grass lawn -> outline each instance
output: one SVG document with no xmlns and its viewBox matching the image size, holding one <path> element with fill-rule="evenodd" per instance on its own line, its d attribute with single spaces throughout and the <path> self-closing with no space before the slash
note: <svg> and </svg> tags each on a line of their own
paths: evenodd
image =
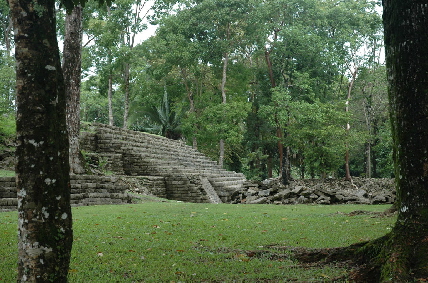
<svg viewBox="0 0 428 283">
<path fill-rule="evenodd" d="M 261 205 L 200 204 L 173 202 L 150 202 L 148 203 L 110 206 L 73 207 L 74 229 L 74 241 L 69 278 L 69 282 L 284 282 L 294 281 L 303 282 L 327 282 L 348 272 L 344 267 L 332 265 L 321 267 L 302 267 L 284 256 L 273 260 L 268 254 L 273 253 L 285 253 L 271 246 L 311 247 L 316 248 L 346 246 L 353 243 L 374 239 L 387 233 L 395 221 L 395 217 L 375 217 L 369 214 L 350 216 L 344 214 L 355 210 L 384 211 L 389 205 L 333 205 L 329 206 L 311 205 L 295 205 L 285 206 Z M 17 212 L 2 212 L 0 216 L 0 282 L 16 282 L 17 242 Z M 252 257 L 248 251 L 263 250 L 262 256 Z"/>
</svg>

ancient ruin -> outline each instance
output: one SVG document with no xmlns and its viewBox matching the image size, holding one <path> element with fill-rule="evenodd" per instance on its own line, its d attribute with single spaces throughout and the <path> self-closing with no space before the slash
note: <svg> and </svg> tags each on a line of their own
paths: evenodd
<svg viewBox="0 0 428 283">
<path fill-rule="evenodd" d="M 95 123 L 82 125 L 81 136 L 81 149 L 91 175 L 71 175 L 71 201 L 73 206 L 83 205 L 128 203 L 137 195 L 151 195 L 162 198 L 188 202 L 215 203 L 272 204 L 296 204 L 305 203 L 324 204 L 357 203 L 364 204 L 393 203 L 395 199 L 394 185 L 392 179 L 373 179 L 355 178 L 353 182 L 337 180 L 296 180 L 286 187 L 282 186 L 278 180 L 273 179 L 262 182 L 251 182 L 246 180 L 243 174 L 225 170 L 201 153 L 181 141 L 172 140 L 156 135 L 128 130 L 102 124 Z M 16 209 L 17 203 L 14 177 L 0 178 L 0 210 L 9 210 Z"/>
</svg>

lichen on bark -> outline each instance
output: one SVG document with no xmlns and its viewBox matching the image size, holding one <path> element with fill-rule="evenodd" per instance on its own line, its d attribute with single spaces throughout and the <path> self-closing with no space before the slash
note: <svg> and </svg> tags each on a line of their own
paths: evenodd
<svg viewBox="0 0 428 283">
<path fill-rule="evenodd" d="M 16 178 L 18 194 L 19 236 L 18 252 L 19 256 L 18 267 L 18 282 L 67 282 L 72 241 L 72 227 L 70 201 L 70 186 L 68 156 L 68 144 L 65 114 L 65 91 L 56 36 L 55 0 L 48 0 L 36 3 L 30 0 L 9 0 L 15 32 L 15 48 L 17 85 L 16 90 L 17 120 Z M 60 217 L 65 214 L 66 218 Z"/>
</svg>

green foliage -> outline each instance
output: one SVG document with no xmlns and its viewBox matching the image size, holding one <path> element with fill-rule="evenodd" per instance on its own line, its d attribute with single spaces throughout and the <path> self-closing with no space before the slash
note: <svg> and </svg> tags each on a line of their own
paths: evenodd
<svg viewBox="0 0 428 283">
<path fill-rule="evenodd" d="M 0 115 L 0 144 L 5 145 L 11 145 L 15 139 L 16 131 L 15 115 L 13 114 L 2 114 L 4 115 Z"/>
<path fill-rule="evenodd" d="M 290 0 L 254 1 L 231 0 L 177 1 L 155 1 L 153 20 L 159 25 L 156 35 L 130 49 L 131 35 L 146 27 L 132 21 L 132 0 L 115 1 L 111 9 L 88 3 L 86 9 L 85 29 L 94 44 L 86 46 L 83 66 L 89 75 L 82 92 L 82 120 L 108 123 L 107 84 L 110 75 L 113 80 L 113 109 L 115 125 L 122 125 L 125 88 L 123 72 L 125 64 L 130 64 L 130 109 L 128 127 L 135 129 L 144 129 L 165 135 L 169 123 L 174 129 L 181 114 L 179 135 L 189 143 L 197 144 L 199 150 L 217 160 L 219 138 L 226 141 L 225 167 L 246 171 L 247 177 L 260 179 L 268 176 L 271 170 L 274 176 L 279 174 L 279 147 L 287 146 L 291 153 L 290 160 L 293 172 L 299 172 L 300 176 L 343 175 L 343 159 L 346 148 L 350 150 L 352 174 L 364 176 L 367 166 L 366 146 L 370 144 L 372 151 L 372 176 L 386 176 L 391 161 L 387 142 L 379 136 L 387 120 L 386 86 L 382 77 L 383 67 L 375 62 L 381 46 L 381 19 L 376 10 L 376 1 L 340 1 Z M 349 116 L 345 115 L 344 102 L 347 96 L 350 70 L 357 67 L 359 71 L 351 95 Z M 225 89 L 228 105 L 222 105 L 221 88 L 225 55 L 229 57 Z M 159 104 L 166 90 L 168 94 L 168 108 Z M 368 117 L 373 117 L 369 126 L 364 124 Z M 348 122 L 351 126 L 349 133 L 344 130 Z"/>
<path fill-rule="evenodd" d="M 388 119 L 388 122 L 381 127 L 377 136 L 378 142 L 374 147 L 375 152 L 376 150 L 377 155 L 375 156 L 377 164 L 377 173 L 379 177 L 389 178 L 394 176 L 394 171 L 393 156 L 392 158 L 393 152 L 393 144 L 391 132 L 391 126 Z"/>
<path fill-rule="evenodd" d="M 181 136 L 181 125 L 182 111 L 171 109 L 170 102 L 168 98 L 168 93 L 165 87 L 164 95 L 162 101 L 156 106 L 148 106 L 144 107 L 142 113 L 140 113 L 144 116 L 140 118 L 137 125 L 134 122 L 134 130 L 138 130 L 160 135 L 168 138 L 175 139 L 179 139 Z"/>
<path fill-rule="evenodd" d="M 267 178 L 266 171 L 267 170 L 266 165 L 268 161 L 269 155 L 263 153 L 259 147 L 255 152 L 251 152 L 241 159 L 243 166 L 242 171 L 249 180 L 261 181 Z"/>
<path fill-rule="evenodd" d="M 13 113 L 15 109 L 14 103 L 15 99 L 15 70 L 13 57 L 9 56 L 4 52 L 0 52 L 0 111 L 0 115 Z"/>
<path fill-rule="evenodd" d="M 258 205 L 198 204 L 170 202 L 148 202 L 143 204 L 79 207 L 73 208 L 73 221 L 74 239 L 69 276 L 69 282 L 85 282 L 93 280 L 103 282 L 126 282 L 135 281 L 160 282 L 183 281 L 187 282 L 218 281 L 262 281 L 267 279 L 277 281 L 329 281 L 350 271 L 334 265 L 318 267 L 299 266 L 287 257 L 288 252 L 279 250 L 269 246 L 278 246 L 320 248 L 346 246 L 353 243 L 372 239 L 385 235 L 394 223 L 396 217 L 386 217 L 378 218 L 368 215 L 347 216 L 345 213 L 357 210 L 374 211 L 383 211 L 388 207 L 384 205 L 365 206 L 361 205 L 316 206 L 297 205 L 289 206 Z M 0 216 L 0 240 L 2 261 L 0 261 L 0 279 L 6 282 L 13 282 L 16 278 L 16 231 L 17 212 L 2 212 Z M 271 260 L 270 255 L 283 254 L 278 260 Z M 249 256 L 248 251 L 259 252 L 259 256 Z"/>
<path fill-rule="evenodd" d="M 225 140 L 227 147 L 227 156 L 231 157 L 231 152 L 239 151 L 246 128 L 244 122 L 250 109 L 250 104 L 245 102 L 230 102 L 226 104 L 215 104 L 207 106 L 199 115 L 190 113 L 183 121 L 183 132 L 190 137 L 196 137 L 201 146 L 201 150 L 216 160 L 217 156 L 218 142 L 221 139 Z M 193 125 L 199 125 L 196 132 Z"/>
</svg>

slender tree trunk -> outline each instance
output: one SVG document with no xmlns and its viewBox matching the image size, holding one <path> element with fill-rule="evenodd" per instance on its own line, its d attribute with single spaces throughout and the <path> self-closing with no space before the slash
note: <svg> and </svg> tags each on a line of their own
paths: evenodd
<svg viewBox="0 0 428 283">
<path fill-rule="evenodd" d="M 358 69 L 357 65 L 354 70 L 352 72 L 352 77 L 350 83 L 349 81 L 347 98 L 345 111 L 348 113 L 349 111 L 349 103 L 350 103 L 353 86 L 357 75 Z M 349 141 L 346 142 L 345 163 L 345 180 L 350 181 L 352 180 L 350 172 L 349 159 L 350 161 L 349 154 Z M 348 137 L 350 133 L 350 126 L 349 121 L 346 126 L 346 130 Z"/>
<path fill-rule="evenodd" d="M 6 27 L 5 28 L 4 40 L 6 49 L 6 55 L 9 57 L 11 54 L 11 33 L 13 26 L 12 18 L 10 14 L 10 12 L 8 18 L 8 23 Z"/>
<path fill-rule="evenodd" d="M 189 108 L 189 112 L 193 114 L 195 113 L 195 108 L 194 97 L 193 92 L 188 83 L 188 76 L 186 70 L 187 69 L 181 68 L 180 69 L 182 77 L 186 90 L 189 102 L 190 107 Z M 192 139 L 192 147 L 197 150 L 197 141 L 196 136 L 193 136 Z M 194 126 L 193 133 L 196 134 L 197 130 L 197 128 L 195 124 Z"/>
<path fill-rule="evenodd" d="M 225 104 L 227 103 L 226 87 L 227 77 L 227 70 L 229 58 L 229 54 L 226 52 L 225 54 L 224 52 L 223 65 L 222 80 L 221 85 L 222 103 Z M 219 164 L 222 168 L 224 164 L 225 147 L 225 143 L 224 139 L 220 139 L 219 146 Z"/>
<path fill-rule="evenodd" d="M 285 147 L 285 154 L 283 154 L 282 170 L 281 175 L 282 184 L 284 185 L 288 185 L 291 179 L 291 170 L 290 157 L 289 159 L 290 153 L 290 147 Z"/>
<path fill-rule="evenodd" d="M 268 178 L 272 178 L 273 176 L 273 165 L 272 158 L 270 155 L 267 160 L 267 164 Z"/>
<path fill-rule="evenodd" d="M 108 100 L 108 114 L 109 124 L 110 126 L 114 126 L 113 108 L 112 104 L 113 86 L 113 73 L 112 69 L 109 70 L 108 83 L 108 94 L 107 92 Z M 112 68 L 112 56 L 110 51 L 108 51 L 108 59 L 109 67 Z M 111 9 L 109 5 L 106 5 L 107 13 L 108 18 L 111 18 Z"/>
<path fill-rule="evenodd" d="M 284 148 L 282 142 L 282 137 L 283 139 L 282 132 L 282 131 L 279 125 L 279 123 L 277 117 L 275 117 L 275 121 L 277 126 L 276 132 L 277 140 L 277 144 L 279 156 L 279 175 L 282 176 L 284 157 L 283 159 L 284 153 Z"/>
<path fill-rule="evenodd" d="M 63 77 L 56 34 L 55 1 L 49 0 L 41 2 L 10 0 L 15 34 L 16 79 L 17 128 L 16 169 L 19 226 L 18 263 L 18 282 L 67 282 L 72 244 L 72 219 L 70 203 L 69 157 L 66 118 L 66 101 Z M 33 6 L 37 4 L 37 9 Z"/>
<path fill-rule="evenodd" d="M 271 87 L 274 88 L 276 87 L 276 84 L 273 70 L 272 63 L 270 59 L 270 54 L 269 50 L 266 49 L 265 52 L 265 58 L 268 69 L 269 76 L 271 84 Z"/>
<path fill-rule="evenodd" d="M 113 83 L 113 76 L 111 72 L 111 70 L 109 75 L 108 82 L 108 111 L 109 125 L 112 126 L 114 125 L 113 111 L 112 102 Z"/>
<path fill-rule="evenodd" d="M 69 141 L 69 153 L 70 171 L 71 173 L 80 174 L 84 172 L 81 162 L 81 157 L 79 141 L 80 127 L 80 95 L 81 73 L 81 54 L 82 38 L 83 34 L 82 29 L 82 7 L 78 4 L 71 13 L 66 15 L 65 24 L 65 33 L 63 59 L 63 69 L 65 86 L 67 101 L 67 125 Z"/>
<path fill-rule="evenodd" d="M 372 176 L 372 158 L 371 160 L 372 154 L 372 146 L 370 141 L 366 143 L 366 176 L 367 178 L 371 178 Z"/>
<path fill-rule="evenodd" d="M 124 82 L 125 80 L 124 107 L 123 126 L 123 127 L 125 130 L 128 126 L 129 106 L 130 102 L 129 103 L 130 91 L 130 65 L 129 63 L 125 63 L 124 68 Z"/>
<path fill-rule="evenodd" d="M 285 168 L 284 165 L 285 164 L 289 165 L 289 155 L 284 155 L 283 134 L 283 130 L 279 122 L 277 117 L 275 117 L 276 127 L 276 136 L 278 140 L 277 144 L 279 157 L 279 174 L 284 185 L 288 184 L 291 176 L 289 168 Z M 277 86 L 273 70 L 273 66 L 272 62 L 270 58 L 270 52 L 267 48 L 265 51 L 265 60 L 267 65 L 270 82 L 273 89 Z M 275 39 L 277 36 L 277 31 L 275 31 Z M 290 150 L 286 147 L 286 153 Z"/>
</svg>

